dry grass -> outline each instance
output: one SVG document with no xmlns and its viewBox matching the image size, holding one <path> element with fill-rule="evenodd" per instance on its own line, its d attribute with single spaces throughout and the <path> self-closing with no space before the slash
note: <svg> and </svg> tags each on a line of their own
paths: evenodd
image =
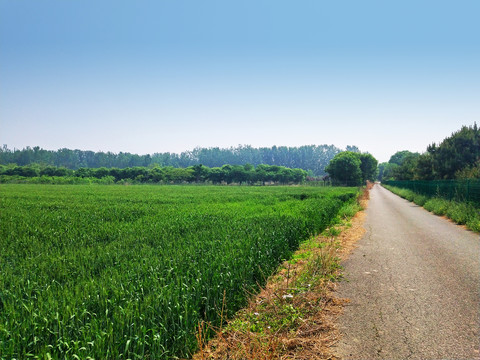
<svg viewBox="0 0 480 360">
<path fill-rule="evenodd" d="M 286 261 L 258 295 L 252 297 L 249 306 L 238 313 L 235 318 L 229 321 L 225 327 L 213 329 L 216 334 L 215 338 L 207 342 L 202 338 L 208 329 L 213 330 L 206 324 L 200 324 L 197 339 L 201 347 L 194 359 L 198 360 L 217 359 L 253 360 L 282 359 L 336 359 L 331 349 L 337 341 L 339 335 L 334 325 L 336 319 L 341 312 L 346 300 L 335 298 L 334 291 L 338 280 L 341 276 L 340 262 L 354 249 L 356 241 L 362 237 L 365 231 L 362 225 L 365 217 L 364 211 L 360 211 L 352 218 L 335 227 L 334 231 L 329 231 L 303 244 L 290 261 Z M 370 184 L 359 199 L 360 206 L 366 208 L 369 196 L 368 191 L 374 184 Z"/>
</svg>

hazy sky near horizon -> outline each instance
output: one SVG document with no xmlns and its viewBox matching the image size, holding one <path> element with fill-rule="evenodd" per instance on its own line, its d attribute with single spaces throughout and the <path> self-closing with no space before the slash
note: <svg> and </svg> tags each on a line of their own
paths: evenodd
<svg viewBox="0 0 480 360">
<path fill-rule="evenodd" d="M 0 0 L 0 143 L 12 149 L 33 145 L 55 150 L 59 148 L 136 153 L 179 152 L 197 147 L 264 146 L 291 146 L 332 144 L 342 148 L 351 144 L 371 153 L 380 161 L 386 161 L 398 150 L 424 151 L 429 143 L 441 141 L 462 126 L 480 122 L 480 0 L 366 1 L 201 0 L 114 1 L 69 0 Z"/>
</svg>

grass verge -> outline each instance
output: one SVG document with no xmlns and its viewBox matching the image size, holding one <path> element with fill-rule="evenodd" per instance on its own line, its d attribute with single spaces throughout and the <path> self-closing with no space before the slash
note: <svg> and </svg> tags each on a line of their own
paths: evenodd
<svg viewBox="0 0 480 360">
<path fill-rule="evenodd" d="M 439 216 L 446 216 L 456 223 L 462 225 L 466 225 L 466 227 L 473 231 L 480 232 L 480 209 L 469 203 L 448 200 L 436 197 L 432 198 L 416 193 L 410 190 L 386 185 L 382 185 L 382 186 L 405 199 L 425 208 L 427 210 Z"/>
<path fill-rule="evenodd" d="M 337 282 L 342 276 L 340 262 L 353 247 L 353 243 L 363 235 L 364 231 L 362 226 L 364 213 L 359 211 L 366 206 L 368 198 L 368 189 L 366 189 L 355 203 L 346 204 L 339 212 L 337 223 L 324 231 L 321 235 L 304 242 L 290 260 L 284 262 L 280 267 L 278 272 L 269 278 L 266 285 L 257 296 L 252 296 L 249 305 L 239 312 L 222 327 L 215 328 L 208 324 L 203 323 L 199 325 L 197 337 L 200 349 L 194 356 L 195 360 L 218 359 L 281 359 L 285 358 L 306 359 L 335 359 L 331 347 L 336 343 L 338 335 L 334 325 L 335 318 L 341 311 L 345 300 L 336 298 L 333 293 Z M 213 340 L 205 341 L 203 334 L 213 330 L 216 334 Z"/>
</svg>

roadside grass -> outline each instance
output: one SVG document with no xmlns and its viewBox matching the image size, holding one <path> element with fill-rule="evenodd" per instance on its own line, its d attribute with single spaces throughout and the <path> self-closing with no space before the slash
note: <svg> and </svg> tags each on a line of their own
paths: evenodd
<svg viewBox="0 0 480 360">
<path fill-rule="evenodd" d="M 328 230 L 323 234 L 304 243 L 291 259 L 283 263 L 276 274 L 269 279 L 267 284 L 257 296 L 253 297 L 249 305 L 241 311 L 222 328 L 203 323 L 199 327 L 198 339 L 200 349 L 193 359 L 232 359 L 239 360 L 276 359 L 301 351 L 308 355 L 302 358 L 317 359 L 327 359 L 328 341 L 325 341 L 325 347 L 317 353 L 311 352 L 311 346 L 322 333 L 330 329 L 332 324 L 318 313 L 329 307 L 331 300 L 328 296 L 330 283 L 337 280 L 340 275 L 339 259 L 336 253 L 338 246 L 335 237 L 330 236 Z M 213 331 L 217 334 L 211 341 L 201 341 L 206 333 Z"/>
<path fill-rule="evenodd" d="M 410 190 L 386 185 L 382 185 L 382 186 L 405 199 L 425 208 L 427 210 L 439 216 L 446 216 L 456 223 L 462 225 L 466 225 L 466 227 L 473 231 L 480 232 L 480 209 L 469 203 L 461 202 L 435 197 L 431 198 L 414 192 Z"/>
<path fill-rule="evenodd" d="M 252 296 L 249 305 L 236 314 L 233 319 L 228 319 L 224 327 L 217 327 L 204 323 L 200 324 L 197 338 L 201 348 L 194 356 L 195 360 L 218 359 L 241 360 L 290 358 L 307 359 L 323 359 L 332 358 L 330 347 L 337 341 L 332 319 L 339 312 L 343 302 L 332 296 L 332 290 L 342 277 L 341 256 L 344 250 L 341 238 L 352 226 L 352 218 L 365 206 L 369 191 L 364 190 L 355 202 L 345 203 L 339 211 L 335 222 L 318 236 L 305 240 L 287 262 L 283 262 L 276 273 L 269 278 L 266 284 L 257 296 Z M 217 334 L 211 341 L 205 341 L 203 334 L 213 330 Z"/>
</svg>

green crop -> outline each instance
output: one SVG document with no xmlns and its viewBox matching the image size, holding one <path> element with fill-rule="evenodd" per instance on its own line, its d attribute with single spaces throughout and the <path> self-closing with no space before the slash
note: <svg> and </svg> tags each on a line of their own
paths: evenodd
<svg viewBox="0 0 480 360">
<path fill-rule="evenodd" d="M 357 188 L 166 186 L 97 186 L 1 185 L 0 194 L 0 358 L 111 359 L 143 358 L 158 359 L 189 356 L 196 348 L 195 331 L 202 320 L 219 324 L 222 305 L 227 318 L 247 303 L 247 293 L 263 284 L 282 260 L 287 259 L 302 241 L 323 230 L 331 223 L 344 203 L 355 201 Z"/>
</svg>

